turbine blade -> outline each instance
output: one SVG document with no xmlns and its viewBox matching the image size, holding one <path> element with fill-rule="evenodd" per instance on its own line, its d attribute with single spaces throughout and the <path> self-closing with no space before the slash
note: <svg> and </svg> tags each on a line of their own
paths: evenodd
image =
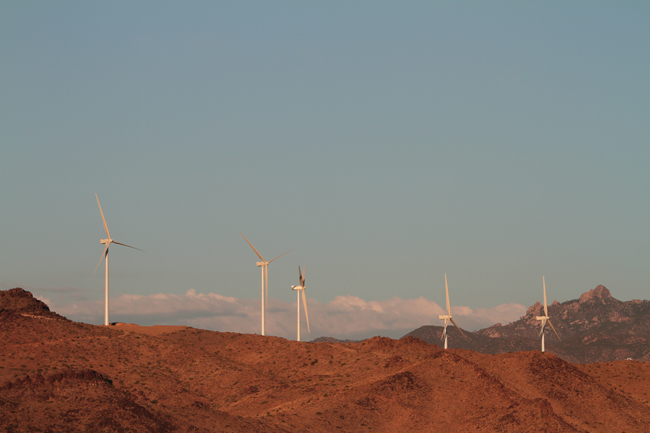
<svg viewBox="0 0 650 433">
<path fill-rule="evenodd" d="M 279 258 L 283 256 L 284 255 L 285 255 L 294 250 L 293 248 L 292 250 L 285 252 L 287 253 L 281 254 L 282 255 L 276 257 L 268 262 L 269 263 L 270 263 Z"/>
<path fill-rule="evenodd" d="M 107 254 L 108 250 L 108 248 L 110 244 L 107 244 L 104 251 L 101 256 L 99 261 L 92 276 L 94 277 L 94 273 L 95 274 L 97 270 L 99 265 L 104 258 Z"/>
<path fill-rule="evenodd" d="M 138 248 L 127 245 L 116 241 L 111 242 L 113 243 L 124 246 L 134 249 L 144 252 L 145 252 L 145 251 Z"/>
<path fill-rule="evenodd" d="M 545 279 L 543 275 L 543 282 L 544 300 L 544 306 L 545 316 L 548 316 L 547 300 L 545 286 Z"/>
<path fill-rule="evenodd" d="M 442 340 L 443 338 L 443 341 L 445 337 L 447 332 L 447 323 L 445 320 L 445 323 L 441 337 Z"/>
<path fill-rule="evenodd" d="M 265 267 L 264 265 L 265 284 L 265 310 L 267 309 L 268 305 L 268 263 Z"/>
<path fill-rule="evenodd" d="M 446 294 L 446 304 L 448 315 L 451 316 L 450 305 L 448 289 L 447 278 L 446 274 L 445 272 L 445 276 Z"/>
<path fill-rule="evenodd" d="M 253 246 L 241 232 L 240 233 L 240 234 L 246 241 L 255 252 L 262 261 L 265 261 L 263 257 L 261 255 Z"/>
<path fill-rule="evenodd" d="M 453 319 L 454 318 L 450 318 L 451 321 L 456 327 L 460 332 L 463 337 L 466 337 L 462 330 L 461 330 Z"/>
<path fill-rule="evenodd" d="M 104 216 L 97 194 L 96 193 L 96 197 L 98 204 L 99 208 L 102 218 L 106 233 L 107 233 L 107 237 L 110 239 L 111 238 L 107 226 Z"/>
<path fill-rule="evenodd" d="M 539 336 L 540 337 L 544 334 L 546 323 L 546 321 L 543 321 L 542 324 L 541 330 Z"/>
<path fill-rule="evenodd" d="M 303 267 L 303 272 L 301 282 L 301 286 L 306 287 L 306 266 Z"/>
<path fill-rule="evenodd" d="M 549 320 L 551 319 L 548 319 L 548 323 L 552 326 L 551 327 L 558 339 L 558 340 L 562 341 L 561 340 L 554 327 L 551 321 Z"/>
<path fill-rule="evenodd" d="M 304 287 L 302 290 L 302 296 L 306 319 L 308 327 L 308 331 L 310 334 L 309 322 L 308 317 L 308 313 L 306 301 L 306 297 Z"/>
</svg>

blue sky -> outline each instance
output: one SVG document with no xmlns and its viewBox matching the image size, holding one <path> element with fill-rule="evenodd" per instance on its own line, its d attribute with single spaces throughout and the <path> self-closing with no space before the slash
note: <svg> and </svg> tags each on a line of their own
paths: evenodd
<svg viewBox="0 0 650 433">
<path fill-rule="evenodd" d="M 550 299 L 570 300 L 602 283 L 619 299 L 647 298 L 649 280 L 650 150 L 650 6 L 647 2 L 136 2 L 24 2 L 0 3 L 0 288 L 26 287 L 75 319 L 101 324 L 103 269 L 91 276 L 103 249 L 98 240 L 105 237 L 94 194 L 99 196 L 113 238 L 147 252 L 111 247 L 111 296 L 122 300 L 166 294 L 186 298 L 189 290 L 232 298 L 249 306 L 259 301 L 259 271 L 254 254 L 238 233 L 243 233 L 267 259 L 296 248 L 269 267 L 270 296 L 287 309 L 296 302 L 289 286 L 297 283 L 297 265 L 307 266 L 308 296 L 325 309 L 340 296 L 356 297 L 367 303 L 422 299 L 444 306 L 444 273 L 448 274 L 453 304 L 476 310 L 514 304 L 528 307 L 541 298 L 541 276 L 545 275 Z M 143 317 L 125 310 L 114 318 L 140 322 L 181 320 L 173 315 Z M 255 332 L 234 323 L 231 330 Z"/>
</svg>

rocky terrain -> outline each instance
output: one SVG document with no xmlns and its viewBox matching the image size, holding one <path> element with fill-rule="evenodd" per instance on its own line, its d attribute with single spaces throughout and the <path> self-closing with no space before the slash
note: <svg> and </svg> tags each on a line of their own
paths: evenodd
<svg viewBox="0 0 650 433">
<path fill-rule="evenodd" d="M 650 302 L 638 300 L 623 302 L 614 298 L 606 287 L 601 285 L 581 295 L 579 299 L 572 300 L 561 303 L 555 302 L 548 306 L 548 313 L 561 341 L 559 341 L 549 326 L 545 332 L 546 350 L 568 361 L 576 363 L 589 363 L 631 359 L 650 362 Z M 540 322 L 534 318 L 543 314 L 543 305 L 538 302 L 529 308 L 525 316 L 516 321 L 506 325 L 497 324 L 475 332 L 466 332 L 466 339 L 453 327 L 449 327 L 449 347 L 468 349 L 483 353 L 492 354 L 536 350 L 541 347 L 539 334 Z M 439 345 L 442 331 L 441 326 L 424 326 L 406 335 Z"/>
<path fill-rule="evenodd" d="M 461 349 L 442 350 L 437 346 L 409 337 L 398 340 L 378 337 L 356 343 L 301 343 L 280 338 L 182 328 L 88 325 L 45 314 L 50 309 L 21 289 L 0 292 L 0 428 L 7 432 L 287 432 L 438 431 L 461 432 L 650 432 L 650 406 L 648 402 L 650 363 L 626 361 L 574 365 L 552 354 L 535 351 L 489 355 Z M 492 338 L 478 333 L 476 338 Z"/>
<path fill-rule="evenodd" d="M 322 343 L 326 342 L 331 343 L 357 343 L 362 341 L 364 340 L 352 340 L 346 339 L 344 340 L 338 339 L 331 337 L 318 337 L 311 341 L 314 343 Z"/>
</svg>

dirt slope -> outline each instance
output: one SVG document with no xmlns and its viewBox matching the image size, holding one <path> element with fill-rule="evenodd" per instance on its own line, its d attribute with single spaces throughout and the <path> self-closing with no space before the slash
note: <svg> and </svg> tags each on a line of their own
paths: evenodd
<svg viewBox="0 0 650 433">
<path fill-rule="evenodd" d="M 0 314 L 0 425 L 7 431 L 162 431 L 167 432 L 260 431 L 357 432 L 361 431 L 538 432 L 650 432 L 650 408 L 647 397 L 650 380 L 650 363 L 624 361 L 601 364 L 577 365 L 538 351 L 491 355 L 460 349 L 444 350 L 413 338 L 394 340 L 378 337 L 358 343 L 300 343 L 275 337 L 206 331 L 188 328 L 172 332 L 146 334 L 113 327 L 93 326 L 60 319 L 42 320 L 5 309 Z"/>
</svg>

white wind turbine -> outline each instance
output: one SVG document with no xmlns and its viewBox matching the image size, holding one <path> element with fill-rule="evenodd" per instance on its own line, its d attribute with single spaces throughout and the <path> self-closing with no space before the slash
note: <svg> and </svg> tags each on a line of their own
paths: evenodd
<svg viewBox="0 0 650 433">
<path fill-rule="evenodd" d="M 444 327 L 441 339 L 444 339 L 444 349 L 447 349 L 448 345 L 447 344 L 447 327 L 450 320 L 454 324 L 465 338 L 465 335 L 453 319 L 451 313 L 448 286 L 446 273 L 445 275 L 446 297 L 446 301 L 447 315 L 439 315 L 439 319 L 444 321 Z"/>
<path fill-rule="evenodd" d="M 101 244 L 105 244 L 106 246 L 93 274 L 95 274 L 102 259 L 105 259 L 105 318 L 104 325 L 108 326 L 109 324 L 109 264 L 108 257 L 109 247 L 111 243 L 124 246 L 142 251 L 144 251 L 139 249 L 113 240 L 110 235 L 107 226 L 102 209 L 96 193 L 96 197 L 106 233 L 107 235 L 107 239 L 101 239 L 100 242 Z"/>
<path fill-rule="evenodd" d="M 253 246 L 244 235 L 240 233 L 242 236 L 262 261 L 260 262 L 256 262 L 256 266 L 261 267 L 261 335 L 265 336 L 265 318 L 266 302 L 268 299 L 268 264 L 269 264 L 280 257 L 292 251 L 291 250 L 269 261 L 265 261 L 261 255 Z"/>
<path fill-rule="evenodd" d="M 306 266 L 301 273 L 300 265 L 299 268 L 299 286 L 293 285 L 291 287 L 292 290 L 297 291 L 297 341 L 301 341 L 301 337 L 300 330 L 301 332 L 300 309 L 300 293 L 302 290 L 302 298 L 305 311 L 306 319 L 308 328 L 308 332 L 310 332 L 309 326 L 308 313 L 306 301 L 305 291 L 306 287 L 305 282 Z"/>
<path fill-rule="evenodd" d="M 536 319 L 541 321 L 542 323 L 540 335 L 541 337 L 541 347 L 542 347 L 541 351 L 545 353 L 545 336 L 544 334 L 546 323 L 550 324 L 553 331 L 559 340 L 561 340 L 550 320 L 548 313 L 547 300 L 545 286 L 545 279 L 543 275 L 543 282 L 544 304 L 544 316 L 537 316 Z"/>
</svg>

